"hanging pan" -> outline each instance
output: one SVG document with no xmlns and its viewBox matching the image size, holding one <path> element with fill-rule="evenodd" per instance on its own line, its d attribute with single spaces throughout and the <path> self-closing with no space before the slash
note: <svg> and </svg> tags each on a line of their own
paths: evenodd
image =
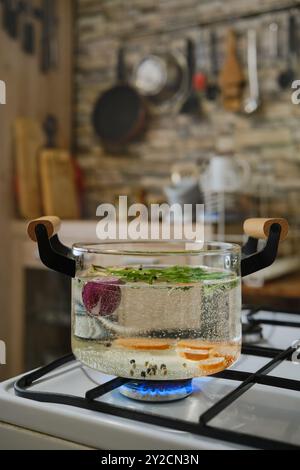
<svg viewBox="0 0 300 470">
<path fill-rule="evenodd" d="M 146 120 L 146 109 L 144 101 L 135 88 L 128 84 L 126 78 L 126 71 L 124 57 L 124 49 L 120 48 L 118 53 L 117 70 L 117 84 L 103 93 L 97 100 L 93 111 L 92 122 L 96 133 L 104 145 L 112 146 L 123 145 L 128 143 L 139 137 L 145 128 Z"/>
</svg>

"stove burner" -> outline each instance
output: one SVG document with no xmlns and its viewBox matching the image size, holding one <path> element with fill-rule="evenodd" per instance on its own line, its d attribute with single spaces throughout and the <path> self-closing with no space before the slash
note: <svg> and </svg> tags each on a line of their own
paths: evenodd
<svg viewBox="0 0 300 470">
<path fill-rule="evenodd" d="M 190 380 L 172 381 L 131 381 L 120 387 L 120 393 L 129 398 L 140 401 L 151 402 L 169 402 L 179 400 L 187 397 L 193 392 L 192 381 L 190 378 Z"/>
<path fill-rule="evenodd" d="M 290 347 L 284 350 L 254 345 L 244 345 L 241 352 L 247 356 L 257 356 L 271 359 L 261 369 L 252 372 L 230 369 L 225 370 L 213 377 L 218 381 L 223 379 L 237 382 L 238 386 L 219 400 L 215 401 L 193 421 L 188 416 L 183 419 L 177 416 L 176 407 L 172 416 L 161 414 L 152 412 L 151 408 L 141 410 L 133 406 L 126 407 L 126 403 L 114 404 L 110 401 L 101 400 L 104 396 L 118 390 L 129 382 L 131 384 L 137 381 L 121 378 L 115 378 L 86 391 L 84 396 L 74 394 L 68 395 L 49 390 L 37 391 L 33 386 L 42 379 L 42 383 L 50 379 L 53 375 L 48 376 L 54 371 L 58 371 L 61 367 L 70 365 L 77 358 L 72 354 L 61 358 L 48 365 L 27 374 L 18 379 L 14 386 L 15 393 L 19 397 L 45 403 L 65 405 L 127 419 L 136 422 L 154 425 L 172 430 L 190 433 L 196 436 L 207 437 L 258 449 L 271 450 L 286 449 L 291 450 L 300 449 L 299 445 L 269 438 L 264 435 L 257 435 L 241 432 L 240 426 L 233 430 L 226 427 L 214 427 L 212 421 L 231 406 L 253 387 L 259 384 L 284 390 L 300 391 L 300 380 L 286 379 L 272 375 L 272 371 L 286 361 L 291 361 L 296 348 Z M 173 390 L 181 386 L 192 389 L 191 380 L 177 382 L 160 382 L 158 386 L 173 386 Z M 254 418 L 259 410 L 254 406 L 252 411 Z M 149 381 L 143 385 L 149 389 Z"/>
<path fill-rule="evenodd" d="M 260 342 L 263 338 L 262 330 L 263 332 L 262 326 L 256 323 L 250 322 L 252 323 L 243 323 L 242 328 L 242 334 L 243 344 L 254 344 Z"/>
</svg>

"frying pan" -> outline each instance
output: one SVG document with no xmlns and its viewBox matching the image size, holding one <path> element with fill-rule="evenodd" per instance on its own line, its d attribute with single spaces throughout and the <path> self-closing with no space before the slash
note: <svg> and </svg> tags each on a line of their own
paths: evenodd
<svg viewBox="0 0 300 470">
<path fill-rule="evenodd" d="M 126 76 L 124 58 L 124 49 L 120 48 L 118 53 L 117 68 L 117 84 L 103 93 L 96 102 L 92 116 L 92 123 L 96 133 L 104 145 L 119 145 L 128 143 L 136 138 L 141 134 L 145 127 L 146 121 L 146 109 L 144 101 L 135 88 L 131 87 L 126 81 Z"/>
</svg>

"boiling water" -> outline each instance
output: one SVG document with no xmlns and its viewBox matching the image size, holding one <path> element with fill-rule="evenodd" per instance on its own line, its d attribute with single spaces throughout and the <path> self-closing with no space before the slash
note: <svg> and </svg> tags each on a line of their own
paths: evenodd
<svg viewBox="0 0 300 470">
<path fill-rule="evenodd" d="M 109 277 L 106 273 L 88 272 L 81 277 L 73 280 L 72 347 L 75 356 L 86 365 L 111 375 L 142 380 L 178 380 L 214 374 L 232 365 L 240 355 L 241 341 L 241 323 L 240 318 L 241 304 L 240 281 L 238 277 L 226 274 L 220 279 L 205 279 L 197 282 L 179 283 L 128 281 L 124 282 L 115 277 Z M 205 268 L 206 273 L 211 272 Z"/>
</svg>

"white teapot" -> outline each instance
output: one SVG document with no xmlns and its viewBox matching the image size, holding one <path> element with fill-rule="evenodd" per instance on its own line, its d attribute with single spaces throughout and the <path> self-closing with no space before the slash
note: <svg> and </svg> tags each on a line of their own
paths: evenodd
<svg viewBox="0 0 300 470">
<path fill-rule="evenodd" d="M 211 158 L 205 171 L 200 175 L 200 183 L 204 192 L 237 192 L 248 186 L 250 178 L 251 172 L 250 166 L 246 160 L 238 159 L 231 155 L 216 155 Z"/>
</svg>

